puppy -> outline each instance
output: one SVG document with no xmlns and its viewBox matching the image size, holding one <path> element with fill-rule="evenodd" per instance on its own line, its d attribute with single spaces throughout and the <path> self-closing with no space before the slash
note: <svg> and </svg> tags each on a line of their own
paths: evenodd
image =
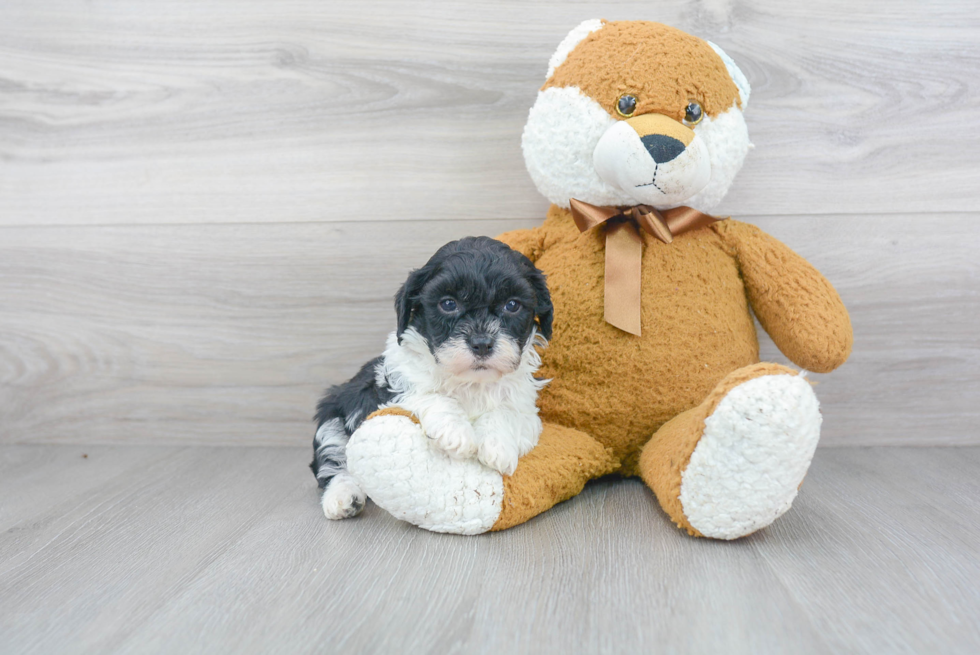
<svg viewBox="0 0 980 655">
<path fill-rule="evenodd" d="M 383 355 L 365 364 L 352 380 L 329 389 L 317 407 L 312 468 L 322 492 L 321 504 L 327 519 L 354 517 L 363 508 L 366 497 L 346 468 L 346 448 L 349 438 L 368 415 L 382 406 L 397 406 L 412 412 L 433 444 L 457 459 L 474 457 L 505 475 L 513 474 L 519 458 L 535 447 L 542 428 L 536 405 L 537 391 L 547 382 L 533 378 L 541 362 L 535 346 L 544 346 L 551 335 L 553 308 L 544 276 L 527 258 L 502 243 L 487 237 L 469 237 L 443 245 L 423 267 L 412 272 L 395 297 L 397 328 L 389 337 Z"/>
</svg>

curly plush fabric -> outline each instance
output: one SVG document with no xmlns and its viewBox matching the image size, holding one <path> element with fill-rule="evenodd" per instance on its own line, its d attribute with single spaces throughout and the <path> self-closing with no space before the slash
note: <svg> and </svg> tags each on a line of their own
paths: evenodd
<svg viewBox="0 0 980 655">
<path fill-rule="evenodd" d="M 498 520 L 504 495 L 502 478 L 497 472 L 484 466 L 474 459 L 458 460 L 435 448 L 423 432 L 416 418 L 403 410 L 395 408 L 382 410 L 371 415 L 352 436 L 347 446 L 347 467 L 372 500 L 395 517 L 432 531 L 462 534 L 478 534 L 488 531 Z"/>
<path fill-rule="evenodd" d="M 498 531 L 523 523 L 543 510 L 578 494 L 588 480 L 613 472 L 618 468 L 619 463 L 612 453 L 586 434 L 572 429 L 546 423 L 537 447 L 522 459 L 517 470 L 513 476 L 503 478 L 504 500 L 500 515 L 492 529 Z"/>
<path fill-rule="evenodd" d="M 432 531 L 476 535 L 489 530 L 502 530 L 524 522 L 542 511 L 579 493 L 587 481 L 618 469 L 618 462 L 610 452 L 589 436 L 569 428 L 546 424 L 535 449 L 521 460 L 521 464 L 514 476 L 503 476 L 473 460 L 456 460 L 435 448 L 423 433 L 418 418 L 402 408 L 390 407 L 373 412 L 351 439 L 347 448 L 348 467 L 374 502 L 396 517 Z"/>
<path fill-rule="evenodd" d="M 556 309 L 552 342 L 543 355 L 541 375 L 554 379 L 540 394 L 539 404 L 544 421 L 575 428 L 595 438 L 623 462 L 623 474 L 635 475 L 640 449 L 665 422 L 699 404 L 729 372 L 758 362 L 758 343 L 749 303 L 775 342 L 793 362 L 809 370 L 826 372 L 842 364 L 851 350 L 852 336 L 848 313 L 830 283 L 799 255 L 755 227 L 728 219 L 703 229 L 681 235 L 668 245 L 644 234 L 641 320 L 644 336 L 629 335 L 603 322 L 604 252 L 601 232 L 579 233 L 568 211 L 554 206 L 540 228 L 503 234 L 498 238 L 528 256 L 546 273 Z"/>
<path fill-rule="evenodd" d="M 639 463 L 639 469 L 644 480 L 654 491 L 663 509 L 677 525 L 695 536 L 703 536 L 691 524 L 685 514 L 681 498 L 682 477 L 703 433 L 705 423 L 728 393 L 740 385 L 760 377 L 782 375 L 795 376 L 796 372 L 784 366 L 768 363 L 757 363 L 737 370 L 727 375 L 698 406 L 678 414 L 659 429 L 643 450 Z"/>
<path fill-rule="evenodd" d="M 853 331 L 848 313 L 835 289 L 814 267 L 776 239 L 754 226 L 733 221 L 726 221 L 716 225 L 715 230 L 731 248 L 744 279 L 749 301 L 762 326 L 780 349 L 789 359 L 806 370 L 822 373 L 830 372 L 844 363 L 850 355 L 853 344 Z"/>
<path fill-rule="evenodd" d="M 521 459 L 514 476 L 498 481 L 502 496 L 491 527 L 488 512 L 464 528 L 502 530 L 525 521 L 579 492 L 589 479 L 610 473 L 642 476 L 671 520 L 694 536 L 735 539 L 768 525 L 791 505 L 819 438 L 821 419 L 815 394 L 802 376 L 782 365 L 761 363 L 753 313 L 784 354 L 799 367 L 825 373 L 843 364 L 852 350 L 853 334 L 847 311 L 833 286 L 811 265 L 785 245 L 755 227 L 729 219 L 679 235 L 668 245 L 642 232 L 641 305 L 642 337 L 622 331 L 604 321 L 605 234 L 602 228 L 580 233 L 567 207 L 571 197 L 594 204 L 635 205 L 637 195 L 656 181 L 630 186 L 614 176 L 599 177 L 594 156 L 597 142 L 622 124 L 615 103 L 624 92 L 636 96 L 638 116 L 652 111 L 680 122 L 689 101 L 700 102 L 706 117 L 694 130 L 710 152 L 711 180 L 703 189 L 692 183 L 684 203 L 705 212 L 726 193 L 750 146 L 741 111 L 751 93 L 746 78 L 720 48 L 667 26 L 646 22 L 615 23 L 587 21 L 566 36 L 551 61 L 552 70 L 525 127 L 523 146 L 528 168 L 539 190 L 553 202 L 542 226 L 497 237 L 529 258 L 546 274 L 554 307 L 553 333 L 538 374 L 552 380 L 540 393 L 538 403 L 545 429 L 537 448 Z M 431 484 L 452 489 L 451 495 L 425 496 L 424 487 L 414 492 L 426 511 L 444 516 L 462 490 L 441 467 Z M 619 152 L 624 168 L 644 154 L 637 149 Z M 399 430 L 418 428 L 403 417 L 378 417 L 366 421 L 399 420 Z M 656 179 L 669 160 L 654 160 L 651 176 Z M 616 150 L 602 164 L 616 167 Z M 489 484 L 482 479 L 458 484 Z M 454 522 L 466 511 L 456 508 Z"/>
<path fill-rule="evenodd" d="M 576 86 L 586 95 L 599 103 L 613 116 L 617 116 L 616 103 L 621 95 L 628 93 L 637 97 L 636 114 L 657 112 L 680 121 L 688 104 L 693 100 L 699 102 L 710 117 L 729 109 L 736 102 L 742 103 L 739 92 L 723 61 L 707 42 L 668 26 L 641 22 L 606 22 L 602 28 L 591 32 L 567 55 L 542 88 Z M 669 78 L 670 84 L 661 83 L 665 77 Z"/>
<path fill-rule="evenodd" d="M 704 421 L 704 429 L 682 475 L 680 498 L 685 518 L 701 535 L 726 540 L 742 537 L 770 524 L 789 509 L 809 466 L 820 435 L 821 418 L 818 401 L 810 385 L 799 375 L 765 375 L 741 384 L 730 391 Z"/>
</svg>

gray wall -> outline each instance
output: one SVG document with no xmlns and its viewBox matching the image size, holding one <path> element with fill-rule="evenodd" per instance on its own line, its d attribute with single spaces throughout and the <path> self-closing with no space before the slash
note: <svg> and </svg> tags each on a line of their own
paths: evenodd
<svg viewBox="0 0 980 655">
<path fill-rule="evenodd" d="M 587 17 L 664 21 L 718 43 L 739 62 L 754 88 L 746 119 L 756 146 L 720 212 L 760 225 L 815 263 L 838 288 L 852 312 L 856 341 L 853 359 L 833 375 L 817 376 L 825 419 L 824 444 L 980 444 L 980 210 L 980 10 L 974 0 L 953 0 L 931 7 L 914 0 L 777 2 L 343 2 L 312 0 L 285 2 L 0 2 L 0 443 L 306 444 L 313 404 L 324 385 L 342 380 L 379 349 L 393 321 L 390 297 L 407 272 L 449 238 L 536 225 L 548 206 L 529 181 L 520 153 L 520 131 L 554 48 L 566 31 Z M 785 360 L 767 340 L 765 357 Z"/>
</svg>

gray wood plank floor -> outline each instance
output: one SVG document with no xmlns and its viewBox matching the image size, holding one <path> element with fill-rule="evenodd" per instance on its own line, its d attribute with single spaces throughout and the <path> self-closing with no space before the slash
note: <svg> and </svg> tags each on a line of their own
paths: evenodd
<svg viewBox="0 0 980 655">
<path fill-rule="evenodd" d="M 370 503 L 360 518 L 333 524 L 320 516 L 305 449 L 121 446 L 9 445 L 0 447 L 0 653 L 564 652 L 803 653 L 975 653 L 980 651 L 980 481 L 980 448 L 821 448 L 794 508 L 772 527 L 733 544 L 687 538 L 672 527 L 639 481 L 610 479 L 591 483 L 581 495 L 523 526 L 499 534 L 465 538 L 431 534 L 397 522 Z"/>
</svg>

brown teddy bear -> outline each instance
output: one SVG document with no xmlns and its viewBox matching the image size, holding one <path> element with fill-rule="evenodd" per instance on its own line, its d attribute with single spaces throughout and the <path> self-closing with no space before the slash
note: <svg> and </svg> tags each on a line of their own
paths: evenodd
<svg viewBox="0 0 980 655">
<path fill-rule="evenodd" d="M 381 410 L 364 422 L 348 444 L 348 466 L 371 498 L 396 516 L 430 530 L 471 534 L 512 527 L 577 494 L 588 480 L 612 473 L 643 478 L 673 521 L 693 535 L 733 540 L 767 526 L 790 507 L 810 463 L 819 435 L 821 416 L 811 385 L 796 370 L 760 361 L 753 312 L 780 350 L 802 369 L 824 373 L 839 367 L 851 353 L 852 331 L 847 311 L 833 287 L 817 270 L 783 244 L 753 226 L 706 214 L 726 193 L 751 146 L 742 113 L 749 99 L 749 83 L 733 61 L 717 46 L 659 23 L 591 21 L 578 25 L 559 45 L 523 133 L 523 147 L 528 169 L 539 190 L 553 203 L 543 226 L 498 237 L 528 257 L 546 274 L 555 309 L 552 342 L 542 353 L 541 375 L 552 380 L 538 397 L 544 428 L 537 446 L 508 478 L 475 462 L 456 460 L 429 446 L 415 419 L 396 408 Z"/>
</svg>

